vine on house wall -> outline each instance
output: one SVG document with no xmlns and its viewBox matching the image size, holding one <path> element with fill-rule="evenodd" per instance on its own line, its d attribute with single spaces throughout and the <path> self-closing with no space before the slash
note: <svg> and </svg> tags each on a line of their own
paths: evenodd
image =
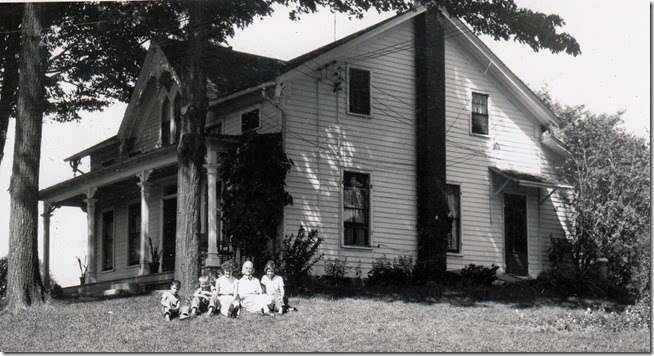
<svg viewBox="0 0 654 356">
<path fill-rule="evenodd" d="M 242 255 L 253 257 L 256 264 L 265 262 L 271 255 L 267 247 L 269 242 L 275 240 L 278 227 L 282 220 L 284 207 L 293 203 L 292 197 L 286 190 L 286 176 L 295 163 L 284 154 L 281 134 L 258 134 L 253 131 L 242 134 L 240 143 L 232 150 L 223 156 L 223 164 L 222 177 L 224 184 L 222 211 L 223 230 L 226 236 L 231 236 L 234 248 L 240 247 Z"/>
</svg>

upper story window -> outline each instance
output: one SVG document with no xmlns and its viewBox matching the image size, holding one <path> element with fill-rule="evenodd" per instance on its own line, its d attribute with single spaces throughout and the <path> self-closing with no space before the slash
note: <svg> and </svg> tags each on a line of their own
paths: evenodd
<svg viewBox="0 0 654 356">
<path fill-rule="evenodd" d="M 474 134 L 489 135 L 489 120 L 488 99 L 488 95 L 476 93 L 472 93 L 472 103 L 471 126 L 471 132 Z"/>
<path fill-rule="evenodd" d="M 348 113 L 370 116 L 371 114 L 371 98 L 370 94 L 371 80 L 371 74 L 369 70 L 353 68 L 348 68 Z"/>
<path fill-rule="evenodd" d="M 245 112 L 241 114 L 241 132 L 245 132 L 251 130 L 257 129 L 261 127 L 260 114 L 260 109 L 259 108 L 253 110 Z"/>
<path fill-rule="evenodd" d="M 447 184 L 447 191 L 448 215 L 449 232 L 448 230 L 448 252 L 460 253 L 461 233 L 461 221 L 460 216 L 461 212 L 460 205 L 460 186 L 456 185 L 451 185 Z"/>
<path fill-rule="evenodd" d="M 181 121 L 179 94 L 175 98 L 172 104 L 168 98 L 165 98 L 161 108 L 161 146 L 167 146 L 176 143 L 179 138 Z"/>
<path fill-rule="evenodd" d="M 370 247 L 370 174 L 345 171 L 343 183 L 343 213 L 344 235 L 344 246 Z"/>
</svg>

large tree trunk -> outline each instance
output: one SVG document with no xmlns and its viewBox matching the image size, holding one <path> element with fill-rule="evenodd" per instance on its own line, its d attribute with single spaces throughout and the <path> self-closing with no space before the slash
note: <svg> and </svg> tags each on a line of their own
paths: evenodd
<svg viewBox="0 0 654 356">
<path fill-rule="evenodd" d="M 206 94 L 206 74 L 204 66 L 204 62 L 207 43 L 207 23 L 205 19 L 205 1 L 195 1 L 187 3 L 189 7 L 189 44 L 183 61 L 181 77 L 182 109 L 181 132 L 180 141 L 178 145 L 178 191 L 176 245 L 175 276 L 182 283 L 181 294 L 189 299 L 193 292 L 199 275 L 199 242 L 200 220 L 201 178 L 206 151 L 204 139 L 204 129 L 208 104 Z"/>
<path fill-rule="evenodd" d="M 10 218 L 7 298 L 8 297 L 8 311 L 16 312 L 44 299 L 44 292 L 39 270 L 37 240 L 38 242 L 38 185 L 43 112 L 45 60 L 41 39 L 42 32 L 41 13 L 42 4 L 26 3 L 23 14 L 21 52 L 19 62 L 20 69 L 14 156 L 10 188 L 11 203 Z"/>
<path fill-rule="evenodd" d="M 0 67 L 4 69 L 2 76 L 2 80 L 0 83 L 0 166 L 4 156 L 4 151 L 7 135 L 9 120 L 15 104 L 18 85 L 18 78 L 17 49 L 20 48 L 20 38 L 15 31 L 19 30 L 20 18 L 9 16 L 5 21 L 4 27 L 9 33 L 0 38 Z M 22 4 L 3 5 L 6 6 L 22 6 Z"/>
</svg>

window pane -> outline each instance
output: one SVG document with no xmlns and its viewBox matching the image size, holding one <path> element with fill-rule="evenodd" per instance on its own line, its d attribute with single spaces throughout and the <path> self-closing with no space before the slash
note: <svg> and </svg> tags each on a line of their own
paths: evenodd
<svg viewBox="0 0 654 356">
<path fill-rule="evenodd" d="M 369 175 L 360 173 L 348 172 L 344 172 L 343 189 L 343 212 L 344 234 L 344 244 L 350 246 L 370 246 L 369 235 L 369 208 L 370 204 L 369 189 Z"/>
<path fill-rule="evenodd" d="M 349 112 L 364 115 L 370 115 L 370 72 L 371 71 L 351 68 L 349 70 Z"/>
<path fill-rule="evenodd" d="M 141 208 L 140 204 L 133 204 L 128 207 L 128 242 L 129 240 L 128 249 L 128 265 L 136 265 L 140 263 L 140 243 L 141 221 Z"/>
<path fill-rule="evenodd" d="M 170 115 L 171 111 L 169 99 L 165 99 L 161 109 L 162 110 L 161 115 L 161 145 L 164 146 L 171 144 L 171 119 Z"/>
<path fill-rule="evenodd" d="M 114 217 L 113 212 L 107 212 L 103 214 L 103 232 L 102 239 L 103 243 L 102 270 L 109 270 L 113 269 L 113 255 L 114 233 Z"/>
<path fill-rule="evenodd" d="M 473 113 L 472 116 L 472 132 L 478 134 L 488 135 L 489 134 L 488 125 L 488 116 Z"/>
<path fill-rule="evenodd" d="M 453 185 L 447 185 L 448 218 L 449 229 L 448 236 L 448 252 L 460 252 L 460 187 Z"/>
<path fill-rule="evenodd" d="M 250 111 L 242 114 L 241 119 L 241 131 L 244 132 L 251 130 L 256 129 L 260 127 L 260 109 L 255 109 L 257 110 Z"/>
<path fill-rule="evenodd" d="M 472 115 L 471 117 L 472 133 L 487 135 L 489 134 L 488 102 L 488 96 L 480 94 L 474 93 L 472 95 Z"/>
</svg>

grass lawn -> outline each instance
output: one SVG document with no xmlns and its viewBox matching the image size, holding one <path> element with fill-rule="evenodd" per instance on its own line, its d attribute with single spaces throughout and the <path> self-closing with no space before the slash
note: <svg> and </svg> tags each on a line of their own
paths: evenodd
<svg viewBox="0 0 654 356">
<path fill-rule="evenodd" d="M 203 317 L 167 322 L 159 315 L 159 291 L 144 295 L 107 299 L 74 299 L 54 300 L 45 305 L 34 307 L 15 316 L 0 310 L 0 351 L 5 352 L 316 352 L 651 352 L 649 329 L 617 332 L 595 327 L 576 327 L 573 321 L 587 313 L 585 307 L 549 301 L 522 303 L 445 296 L 408 299 L 389 296 L 335 296 L 327 294 L 291 297 L 291 304 L 300 311 L 272 317 L 243 312 L 240 319 L 229 319 L 223 316 Z"/>
</svg>

